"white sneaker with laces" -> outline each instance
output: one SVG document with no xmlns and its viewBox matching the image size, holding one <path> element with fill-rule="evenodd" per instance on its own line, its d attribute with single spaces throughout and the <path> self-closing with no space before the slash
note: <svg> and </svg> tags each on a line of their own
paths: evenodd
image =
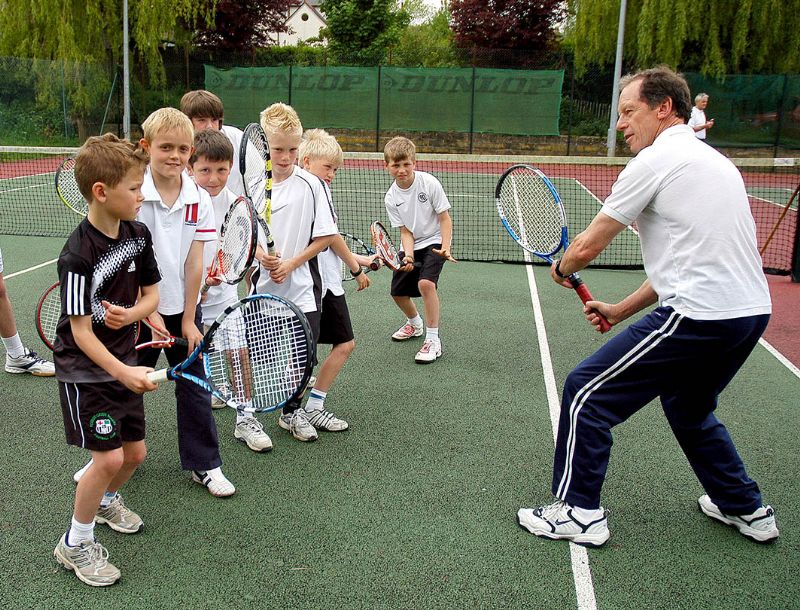
<svg viewBox="0 0 800 610">
<path fill-rule="evenodd" d="M 417 353 L 414 360 L 418 363 L 425 364 L 433 362 L 442 355 L 442 350 L 441 341 L 436 339 L 426 339 L 421 348 Z"/>
<path fill-rule="evenodd" d="M 330 432 L 335 432 L 347 430 L 350 425 L 344 420 L 338 418 L 332 413 L 323 408 L 308 412 L 305 414 L 310 424 L 317 430 L 324 430 Z"/>
<path fill-rule="evenodd" d="M 57 561 L 66 568 L 75 572 L 76 576 L 83 582 L 92 586 L 99 587 L 112 585 L 119 580 L 121 574 L 119 569 L 112 564 L 108 562 L 108 552 L 101 544 L 91 540 L 86 540 L 75 546 L 71 546 L 66 543 L 67 534 L 63 534 L 54 550 L 54 555 Z"/>
<path fill-rule="evenodd" d="M 610 534 L 607 523 L 608 512 L 601 508 L 594 511 L 595 515 L 591 520 L 579 520 L 574 513 L 575 508 L 560 500 L 549 505 L 536 508 L 521 508 L 517 515 L 519 525 L 537 536 L 560 540 L 568 540 L 580 545 L 590 547 L 600 547 L 610 538 Z"/>
<path fill-rule="evenodd" d="M 424 332 L 424 326 L 415 326 L 407 322 L 391 336 L 394 341 L 404 341 L 413 338 L 422 336 Z"/>
<path fill-rule="evenodd" d="M 35 376 L 54 376 L 55 372 L 54 363 L 39 357 L 35 352 L 28 350 L 20 357 L 12 357 L 6 353 L 5 371 L 14 374 L 28 373 Z"/>
<path fill-rule="evenodd" d="M 723 513 L 707 494 L 698 499 L 699 509 L 708 516 L 727 525 L 734 527 L 744 536 L 759 543 L 768 543 L 778 539 L 779 533 L 774 516 L 774 509 L 770 506 L 763 506 L 752 513 L 747 515 L 731 515 Z"/>
<path fill-rule="evenodd" d="M 317 440 L 318 434 L 314 426 L 309 421 L 305 412 L 301 409 L 299 409 L 289 414 L 281 414 L 278 421 L 278 425 L 283 429 L 291 432 L 295 439 L 305 442 Z"/>
<path fill-rule="evenodd" d="M 257 452 L 265 452 L 270 451 L 273 447 L 272 441 L 264 430 L 261 422 L 253 417 L 248 417 L 236 423 L 234 431 L 234 437 L 239 440 L 246 443 L 251 450 Z"/>
<path fill-rule="evenodd" d="M 231 482 L 226 478 L 219 467 L 208 471 L 192 471 L 192 480 L 197 483 L 206 487 L 211 494 L 216 497 L 229 497 L 235 493 L 235 488 Z"/>
</svg>

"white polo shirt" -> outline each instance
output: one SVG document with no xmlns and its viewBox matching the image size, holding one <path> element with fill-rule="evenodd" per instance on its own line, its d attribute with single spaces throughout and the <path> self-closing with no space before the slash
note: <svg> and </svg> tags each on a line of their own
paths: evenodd
<svg viewBox="0 0 800 610">
<path fill-rule="evenodd" d="M 692 128 L 707 123 L 705 112 L 693 105 L 691 112 L 691 115 L 688 124 Z M 706 128 L 698 131 L 694 132 L 695 137 L 702 140 L 706 140 Z"/>
<path fill-rule="evenodd" d="M 652 145 L 642 149 L 620 174 L 602 208 L 602 212 L 627 226 L 636 220 L 646 273 L 662 305 L 671 307 L 690 318 L 701 320 L 726 319 L 771 313 L 771 300 L 756 242 L 755 226 L 742 177 L 737 168 L 723 155 L 696 139 L 689 125 L 677 125 L 662 132 Z"/>
<path fill-rule="evenodd" d="M 237 196 L 245 196 L 239 165 L 239 151 L 243 135 L 243 131 L 235 127 L 223 124 L 221 130 L 229 139 L 233 147 L 233 161 L 230 174 L 225 186 Z"/>
<path fill-rule="evenodd" d="M 329 203 L 324 191 L 324 184 L 319 178 L 295 165 L 292 175 L 287 179 L 273 185 L 272 198 L 271 230 L 275 243 L 275 247 L 284 259 L 296 256 L 308 246 L 312 239 L 335 234 L 337 230 Z M 283 283 L 278 284 L 270 279 L 268 270 L 258 265 L 255 287 L 258 293 L 269 293 L 281 296 L 293 302 L 304 312 L 317 311 L 313 290 L 313 280 L 309 266 L 307 261 L 289 275 Z M 262 239 L 261 246 L 266 249 Z"/>
<path fill-rule="evenodd" d="M 185 297 L 185 264 L 192 241 L 216 241 L 216 232 L 213 211 L 210 198 L 207 192 L 197 186 L 185 170 L 181 175 L 181 189 L 178 198 L 171 207 L 165 206 L 153 182 L 149 166 L 145 173 L 142 189 L 144 200 L 137 219 L 147 226 L 152 235 L 154 250 L 162 278 L 158 285 L 159 293 L 159 313 L 166 315 L 180 314 L 184 311 Z"/>
<path fill-rule="evenodd" d="M 318 255 L 318 259 L 319 269 L 322 281 L 322 295 L 324 296 L 328 289 L 336 296 L 342 296 L 345 292 L 342 283 L 342 262 L 338 255 L 329 247 Z M 339 222 L 333 205 L 331 192 L 327 184 L 323 184 L 324 188 L 325 194 L 329 201 L 334 223 Z"/>
<path fill-rule="evenodd" d="M 404 226 L 415 236 L 414 249 L 418 250 L 433 244 L 440 244 L 442 239 L 438 214 L 450 209 L 451 205 L 439 181 L 433 176 L 425 172 L 415 170 L 413 184 L 407 189 L 401 189 L 394 181 L 385 196 L 385 205 L 392 227 L 400 227 Z"/>
<path fill-rule="evenodd" d="M 238 300 L 237 286 L 223 283 L 218 286 L 211 286 L 202 305 L 203 324 L 210 325 L 225 308 Z M 222 225 L 226 215 L 237 196 L 226 187 L 215 197 L 211 197 L 217 235 L 220 235 Z M 204 248 L 204 264 L 203 278 L 205 278 L 216 254 L 218 249 L 218 240 L 206 242 Z"/>
</svg>

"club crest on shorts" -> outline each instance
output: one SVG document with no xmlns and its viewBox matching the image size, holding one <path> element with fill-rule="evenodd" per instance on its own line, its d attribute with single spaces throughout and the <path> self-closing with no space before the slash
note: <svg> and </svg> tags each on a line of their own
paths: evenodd
<svg viewBox="0 0 800 610">
<path fill-rule="evenodd" d="M 99 440 L 108 440 L 116 436 L 117 430 L 117 421 L 106 412 L 101 412 L 94 415 L 90 421 L 90 427 L 94 436 Z"/>
</svg>

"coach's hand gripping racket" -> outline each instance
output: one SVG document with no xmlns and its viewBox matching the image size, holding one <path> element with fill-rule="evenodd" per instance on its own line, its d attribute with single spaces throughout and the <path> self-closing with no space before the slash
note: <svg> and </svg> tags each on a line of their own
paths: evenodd
<svg viewBox="0 0 800 610">
<path fill-rule="evenodd" d="M 56 172 L 55 179 L 55 183 L 56 193 L 64 204 L 75 213 L 85 217 L 88 213 L 88 204 L 79 190 L 74 174 L 75 157 L 68 157 L 61 163 Z"/>
<path fill-rule="evenodd" d="M 398 272 L 405 264 L 400 257 L 398 252 L 388 233 L 382 223 L 378 221 L 374 221 L 370 227 L 371 236 L 375 250 L 380 260 L 393 270 Z M 371 267 L 374 270 L 380 267 L 374 261 Z M 418 261 L 413 262 L 413 267 L 419 267 L 421 263 Z"/>
<path fill-rule="evenodd" d="M 304 314 L 291 302 L 270 294 L 254 294 L 230 306 L 214 321 L 202 340 L 185 361 L 174 367 L 149 373 L 148 378 L 155 383 L 182 378 L 201 386 L 233 408 L 247 412 L 271 411 L 300 395 L 308 383 L 314 360 L 314 348 L 310 327 Z M 187 367 L 201 357 L 207 378 L 203 379 L 186 372 Z"/>
<path fill-rule="evenodd" d="M 541 171 L 527 165 L 519 164 L 508 168 L 498 181 L 495 194 L 497 210 L 503 225 L 511 237 L 525 250 L 552 264 L 554 255 L 569 245 L 565 211 L 560 197 L 554 185 Z M 590 300 L 594 300 L 586 285 L 576 272 L 567 278 L 584 304 Z M 600 319 L 600 332 L 607 332 L 612 327 L 605 317 L 596 312 Z"/>
<path fill-rule="evenodd" d="M 266 135 L 259 123 L 250 123 L 245 128 L 239 150 L 239 169 L 241 174 L 245 192 L 257 213 L 257 219 L 263 231 L 269 254 L 275 256 L 274 242 L 269 227 L 271 220 L 272 166 L 269 146 Z"/>
<path fill-rule="evenodd" d="M 231 285 L 235 284 L 242 280 L 253 261 L 256 251 L 258 227 L 254 208 L 248 199 L 240 196 L 230 207 L 221 226 L 220 236 L 217 244 L 218 248 L 209 270 L 208 276 L 201 289 L 201 293 L 207 292 L 209 288 L 208 279 L 214 278 Z"/>
</svg>

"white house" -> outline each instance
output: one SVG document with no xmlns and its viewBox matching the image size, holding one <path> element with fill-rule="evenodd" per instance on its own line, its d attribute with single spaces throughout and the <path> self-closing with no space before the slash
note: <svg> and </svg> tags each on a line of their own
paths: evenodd
<svg viewBox="0 0 800 610">
<path fill-rule="evenodd" d="M 294 45 L 300 41 L 304 41 L 318 36 L 320 31 L 327 23 L 319 8 L 323 0 L 304 0 L 293 4 L 287 12 L 287 17 L 285 23 L 289 29 L 288 33 L 273 34 L 277 44 L 281 46 Z"/>
</svg>

